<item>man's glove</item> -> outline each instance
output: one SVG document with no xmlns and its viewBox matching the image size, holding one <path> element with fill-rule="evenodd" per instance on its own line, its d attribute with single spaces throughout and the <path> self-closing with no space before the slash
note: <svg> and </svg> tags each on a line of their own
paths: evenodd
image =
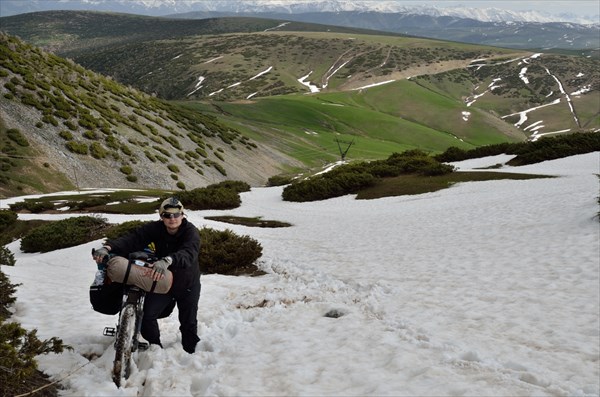
<svg viewBox="0 0 600 397">
<path fill-rule="evenodd" d="M 161 259 L 154 263 L 153 269 L 156 274 L 161 276 L 164 275 L 167 269 L 171 264 L 172 262 L 172 258 L 168 256 Z"/>
<path fill-rule="evenodd" d="M 109 251 L 106 246 L 102 246 L 101 248 L 96 249 L 92 251 L 92 255 L 95 260 L 99 263 L 103 261 L 104 258 L 108 255 L 109 255 Z"/>
</svg>

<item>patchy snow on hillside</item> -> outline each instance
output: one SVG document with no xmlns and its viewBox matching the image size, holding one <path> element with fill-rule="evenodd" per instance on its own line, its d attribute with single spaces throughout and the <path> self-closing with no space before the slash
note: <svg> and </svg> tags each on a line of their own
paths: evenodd
<svg viewBox="0 0 600 397">
<path fill-rule="evenodd" d="M 60 337 L 75 350 L 39 358 L 40 368 L 64 385 L 64 396 L 271 396 L 292 395 L 353 396 L 597 396 L 600 392 L 599 256 L 598 183 L 600 152 L 519 167 L 502 166 L 499 171 L 555 175 L 551 178 L 461 183 L 434 193 L 357 201 L 353 195 L 310 203 L 283 202 L 281 198 L 282 187 L 255 188 L 242 194 L 242 207 L 228 211 L 187 211 L 188 219 L 198 227 L 207 226 L 253 237 L 264 247 L 259 264 L 268 274 L 260 277 L 204 276 L 198 316 L 201 341 L 192 356 L 182 350 L 176 313 L 160 322 L 164 350 L 156 347 L 135 354 L 135 371 L 120 390 L 111 382 L 110 371 L 114 354 L 113 338 L 102 336 L 103 327 L 115 325 L 116 316 L 105 316 L 91 310 L 87 291 L 96 270 L 89 253 L 101 240 L 49 253 L 21 253 L 18 240 L 8 245 L 17 260 L 16 267 L 1 267 L 13 283 L 20 283 L 13 319 L 29 329 L 37 328 L 40 338 Z M 287 228 L 252 228 L 206 220 L 206 216 L 223 214 L 278 220 L 294 224 Z M 455 163 L 462 171 L 505 163 L 512 157 L 504 155 Z M 104 215 L 110 222 L 156 219 L 156 215 Z M 71 214 L 50 215 L 20 214 L 21 219 L 61 219 Z M 1 201 L 3 207 L 22 198 L 15 198 Z"/>
</svg>

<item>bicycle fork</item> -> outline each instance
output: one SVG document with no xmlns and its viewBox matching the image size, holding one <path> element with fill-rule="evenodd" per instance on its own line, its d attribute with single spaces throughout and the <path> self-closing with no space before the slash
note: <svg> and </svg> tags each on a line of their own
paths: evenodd
<svg viewBox="0 0 600 397">
<path fill-rule="evenodd" d="M 138 296 L 137 294 L 133 294 L 129 293 L 126 298 L 123 306 L 128 305 L 135 305 L 136 318 L 135 327 L 135 331 L 133 336 L 132 345 L 132 353 L 138 350 L 142 351 L 147 350 L 149 344 L 145 342 L 140 342 L 139 337 L 141 330 L 143 314 L 144 301 L 145 297 L 143 294 Z M 118 326 L 116 327 L 105 327 L 103 331 L 103 336 L 116 336 L 118 330 Z M 120 312 L 119 315 L 120 318 Z"/>
<path fill-rule="evenodd" d="M 149 345 L 148 343 L 139 341 L 139 337 L 141 333 L 141 328 L 142 324 L 144 303 L 145 297 L 143 293 L 139 298 L 137 303 L 136 312 L 136 319 L 135 330 L 133 338 L 132 351 L 134 352 L 137 350 L 143 351 L 147 349 Z"/>
</svg>

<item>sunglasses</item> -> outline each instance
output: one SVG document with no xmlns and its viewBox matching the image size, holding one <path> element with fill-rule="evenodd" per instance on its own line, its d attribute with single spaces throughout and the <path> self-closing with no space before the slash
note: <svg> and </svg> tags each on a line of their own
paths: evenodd
<svg viewBox="0 0 600 397">
<path fill-rule="evenodd" d="M 166 212 L 161 214 L 161 217 L 165 219 L 176 219 L 183 215 L 182 214 L 181 212 L 175 213 L 166 213 Z"/>
</svg>

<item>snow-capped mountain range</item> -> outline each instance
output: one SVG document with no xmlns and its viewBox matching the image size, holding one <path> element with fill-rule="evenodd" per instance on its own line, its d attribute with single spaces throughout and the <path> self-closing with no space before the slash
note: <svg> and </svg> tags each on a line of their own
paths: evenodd
<svg viewBox="0 0 600 397">
<path fill-rule="evenodd" d="M 582 24 L 599 24 L 600 14 L 582 16 L 571 13 L 551 14 L 547 12 L 534 10 L 526 11 L 515 11 L 497 8 L 442 7 L 430 5 L 407 5 L 403 1 L 385 0 L 378 1 L 358 0 L 216 0 L 211 1 L 203 0 L 71 0 L 1 0 L 0 5 L 0 16 L 7 16 L 30 12 L 52 10 L 89 10 L 123 12 L 145 15 L 160 16 L 198 11 L 202 12 L 271 13 L 290 14 L 324 12 L 361 12 L 402 13 L 435 16 L 433 17 L 448 16 L 459 18 L 468 18 L 486 22 L 534 22 L 538 23 L 559 22 L 568 22 Z"/>
</svg>

